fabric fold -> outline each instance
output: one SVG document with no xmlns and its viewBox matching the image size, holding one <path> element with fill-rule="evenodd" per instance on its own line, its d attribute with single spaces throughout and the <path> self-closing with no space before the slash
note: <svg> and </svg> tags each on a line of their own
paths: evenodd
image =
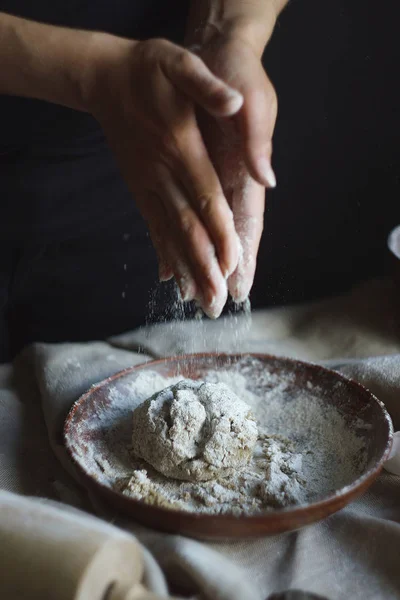
<svg viewBox="0 0 400 600">
<path fill-rule="evenodd" d="M 143 579 L 143 558 L 141 548 L 134 538 L 120 530 L 85 514 L 31 498 L 0 491 L 0 531 L 1 597 L 5 599 L 54 600 L 103 600 L 112 586 L 131 589 Z"/>
</svg>

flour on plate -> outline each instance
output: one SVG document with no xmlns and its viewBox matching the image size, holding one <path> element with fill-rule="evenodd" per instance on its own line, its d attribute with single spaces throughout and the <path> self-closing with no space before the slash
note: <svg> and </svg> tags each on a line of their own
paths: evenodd
<svg viewBox="0 0 400 600">
<path fill-rule="evenodd" d="M 209 481 L 180 481 L 165 477 L 132 453 L 131 443 L 133 410 L 156 392 L 181 381 L 183 377 L 164 377 L 158 373 L 144 370 L 115 382 L 108 392 L 110 404 L 99 410 L 93 427 L 102 431 L 95 445 L 86 448 L 85 455 L 81 457 L 90 472 L 96 471 L 98 480 L 130 497 L 158 506 L 198 513 L 215 514 L 255 515 L 278 508 L 301 505 L 322 499 L 349 485 L 363 473 L 367 460 L 362 418 L 358 426 L 351 428 L 339 411 L 324 400 L 324 394 L 346 394 L 346 388 L 340 389 L 340 383 L 332 390 L 322 390 L 311 382 L 299 387 L 291 371 L 278 375 L 252 357 L 245 357 L 236 364 L 218 371 L 204 370 L 201 379 L 211 383 L 225 383 L 250 407 L 258 425 L 258 437 L 251 461 L 231 476 Z"/>
</svg>

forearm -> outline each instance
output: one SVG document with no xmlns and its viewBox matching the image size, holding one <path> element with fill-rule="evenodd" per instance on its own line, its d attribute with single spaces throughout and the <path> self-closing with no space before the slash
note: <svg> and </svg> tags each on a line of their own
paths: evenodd
<svg viewBox="0 0 400 600">
<path fill-rule="evenodd" d="M 101 34 L 64 28 L 33 22 L 0 12 L 0 94 L 30 97 L 64 105 L 79 110 L 87 110 L 86 101 L 86 89 L 89 84 L 91 50 Z"/>
<path fill-rule="evenodd" d="M 251 42 L 256 52 L 261 55 L 267 42 L 272 34 L 277 18 L 289 0 L 191 0 L 191 8 L 187 28 L 187 43 L 194 45 L 201 45 L 213 38 L 221 35 L 228 36 L 233 35 L 242 37 Z"/>
</svg>

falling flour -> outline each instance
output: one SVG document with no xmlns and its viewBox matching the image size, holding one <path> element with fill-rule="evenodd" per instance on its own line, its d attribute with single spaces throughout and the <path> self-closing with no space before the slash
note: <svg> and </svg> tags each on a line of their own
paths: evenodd
<svg viewBox="0 0 400 600">
<path fill-rule="evenodd" d="M 157 286 L 151 291 L 148 306 L 148 316 L 147 327 L 143 328 L 141 333 L 142 341 L 140 347 L 143 352 L 158 357 L 161 349 L 161 355 L 179 355 L 203 352 L 229 351 L 229 353 L 241 353 L 252 326 L 251 302 L 249 296 L 242 302 L 236 302 L 229 298 L 225 310 L 224 316 L 217 323 L 206 318 L 204 313 L 196 302 L 183 302 L 178 287 L 174 281 L 170 281 Z M 152 338 L 155 332 L 151 324 L 157 323 L 157 337 L 162 336 L 162 342 L 158 339 L 155 345 Z"/>
<path fill-rule="evenodd" d="M 313 502 L 332 494 L 350 484 L 362 474 L 367 462 L 365 439 L 365 425 L 361 419 L 355 429 L 350 428 L 344 417 L 323 398 L 327 392 L 310 382 L 300 387 L 290 371 L 277 375 L 254 358 L 245 357 L 236 364 L 218 371 L 204 369 L 200 379 L 212 383 L 225 383 L 250 407 L 258 425 L 258 437 L 252 459 L 247 465 L 230 476 L 210 481 L 181 481 L 165 477 L 133 454 L 131 445 L 132 423 L 132 411 L 155 393 L 182 380 L 184 376 L 166 377 L 148 370 L 139 371 L 112 383 L 109 388 L 107 403 L 99 407 L 93 421 L 80 425 L 94 441 L 82 448 L 75 448 L 75 454 L 85 470 L 104 484 L 128 496 L 158 506 L 198 513 L 218 514 L 251 515 L 279 508 Z M 332 395 L 346 393 L 346 387 L 341 388 L 340 382 L 328 393 Z"/>
</svg>

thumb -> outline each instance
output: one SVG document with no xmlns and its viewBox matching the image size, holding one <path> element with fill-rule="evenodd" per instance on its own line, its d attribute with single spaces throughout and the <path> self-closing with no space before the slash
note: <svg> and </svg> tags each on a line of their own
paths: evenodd
<svg viewBox="0 0 400 600">
<path fill-rule="evenodd" d="M 276 179 L 271 165 L 272 145 L 272 139 L 277 113 L 277 98 L 273 87 L 265 74 L 262 79 L 262 85 L 252 87 L 244 92 L 245 102 L 240 113 L 235 119 L 237 119 L 242 138 L 246 164 L 251 175 L 256 181 L 267 187 L 272 188 L 276 187 Z"/>
<path fill-rule="evenodd" d="M 168 78 L 177 88 L 188 96 L 210 114 L 216 117 L 227 117 L 235 115 L 241 108 L 243 103 L 243 98 L 242 94 L 214 75 L 201 58 L 189 51 L 174 45 L 174 51 L 168 54 L 168 59 L 164 61 L 162 65 L 164 73 Z"/>
</svg>

